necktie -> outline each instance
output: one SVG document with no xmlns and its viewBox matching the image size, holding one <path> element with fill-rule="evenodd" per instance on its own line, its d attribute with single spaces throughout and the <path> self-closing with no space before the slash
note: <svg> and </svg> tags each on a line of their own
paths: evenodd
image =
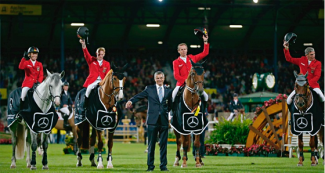
<svg viewBox="0 0 325 173">
<path fill-rule="evenodd" d="M 161 102 L 163 98 L 162 89 L 162 87 L 159 87 L 159 92 L 158 97 L 159 95 L 159 101 Z"/>
</svg>

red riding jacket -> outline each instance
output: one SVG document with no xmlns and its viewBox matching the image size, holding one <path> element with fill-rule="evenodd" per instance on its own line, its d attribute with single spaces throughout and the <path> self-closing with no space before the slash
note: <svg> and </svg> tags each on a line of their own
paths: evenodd
<svg viewBox="0 0 325 173">
<path fill-rule="evenodd" d="M 89 67 L 89 75 L 86 80 L 83 86 L 83 87 L 87 87 L 95 81 L 98 77 L 99 76 L 103 79 L 110 69 L 110 63 L 104 59 L 102 65 L 100 66 L 98 62 L 96 57 L 91 56 L 88 51 L 86 47 L 84 50 L 83 48 L 84 56 L 85 58 Z"/>
<path fill-rule="evenodd" d="M 321 76 L 321 62 L 315 59 L 308 65 L 308 60 L 306 56 L 302 56 L 301 58 L 295 58 L 291 57 L 289 50 L 284 49 L 284 52 L 286 60 L 291 63 L 298 65 L 300 69 L 300 73 L 305 74 L 308 70 L 308 74 L 307 79 L 310 86 L 310 87 L 315 88 L 320 88 L 319 84 L 317 83 Z"/>
<path fill-rule="evenodd" d="M 190 71 L 192 66 L 190 60 L 190 59 L 195 63 L 196 63 L 205 57 L 209 54 L 209 42 L 208 44 L 204 44 L 204 48 L 203 52 L 196 55 L 191 55 L 193 54 L 188 55 L 186 59 L 186 63 L 179 57 L 175 60 L 173 62 L 173 71 L 174 77 L 177 81 L 176 87 L 177 86 L 181 86 L 186 80 Z"/>
<path fill-rule="evenodd" d="M 31 60 L 27 60 L 24 58 L 22 58 L 19 65 L 19 69 L 24 70 L 25 72 L 25 78 L 22 84 L 22 87 L 27 87 L 32 88 L 34 84 L 34 83 L 39 82 L 41 83 L 43 80 L 43 67 L 41 62 L 36 61 L 34 67 Z"/>
</svg>

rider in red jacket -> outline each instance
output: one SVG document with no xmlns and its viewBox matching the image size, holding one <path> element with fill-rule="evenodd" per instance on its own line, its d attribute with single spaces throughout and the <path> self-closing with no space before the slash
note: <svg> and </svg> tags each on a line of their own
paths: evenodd
<svg viewBox="0 0 325 173">
<path fill-rule="evenodd" d="M 289 43 L 285 41 L 284 42 L 284 52 L 286 60 L 291 63 L 298 65 L 300 69 L 300 73 L 304 74 L 308 73 L 307 79 L 310 87 L 320 96 L 322 102 L 324 102 L 325 100 L 324 94 L 322 92 L 318 83 L 317 83 L 319 79 L 321 76 L 321 62 L 315 59 L 315 52 L 314 48 L 308 46 L 305 50 L 305 56 L 303 56 L 299 58 L 295 58 L 291 57 L 289 50 Z M 295 94 L 295 90 L 293 90 L 291 94 L 289 96 L 287 100 L 287 104 L 291 104 L 292 100 L 292 98 Z"/>
<path fill-rule="evenodd" d="M 87 89 L 85 95 L 85 100 L 84 107 L 86 108 L 88 105 L 88 98 L 90 93 L 92 89 L 96 87 L 97 85 L 105 76 L 110 70 L 110 63 L 102 58 L 105 56 L 105 48 L 101 47 L 97 49 L 96 53 L 97 57 L 94 57 L 90 55 L 87 49 L 84 39 L 80 39 L 80 43 L 81 43 L 85 58 L 89 67 L 89 75 L 86 80 L 83 86 L 83 87 L 87 87 Z"/>
<path fill-rule="evenodd" d="M 190 60 L 191 60 L 195 63 L 196 63 L 201 60 L 209 54 L 209 49 L 208 36 L 207 33 L 205 37 L 203 34 L 204 48 L 203 52 L 196 55 L 191 55 L 193 54 L 187 55 L 188 46 L 184 43 L 180 43 L 178 46 L 178 52 L 180 55 L 177 59 L 173 61 L 173 71 L 174 77 L 177 81 L 176 87 L 173 91 L 172 95 L 173 103 L 174 101 L 177 93 L 179 89 L 185 82 L 187 78 L 192 66 Z M 208 100 L 208 96 L 204 90 L 203 94 L 206 101 Z"/>
<path fill-rule="evenodd" d="M 23 103 L 25 100 L 25 98 L 29 89 L 33 87 L 34 84 L 38 82 L 41 83 L 43 80 L 43 67 L 42 63 L 37 61 L 39 51 L 40 50 L 36 47 L 33 46 L 28 49 L 27 53 L 25 52 L 24 56 L 21 60 L 18 68 L 25 71 L 25 78 L 22 84 L 22 90 L 20 104 L 20 109 L 24 108 L 23 107 Z"/>
</svg>

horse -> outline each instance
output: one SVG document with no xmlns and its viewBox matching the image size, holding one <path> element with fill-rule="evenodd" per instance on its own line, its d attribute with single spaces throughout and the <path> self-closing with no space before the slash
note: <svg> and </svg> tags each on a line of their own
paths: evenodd
<svg viewBox="0 0 325 173">
<path fill-rule="evenodd" d="M 69 127 L 65 127 L 64 124 L 64 120 L 61 118 L 59 118 L 55 126 L 56 129 L 61 130 L 71 130 L 73 134 L 74 142 L 73 150 L 76 154 L 77 150 L 77 126 L 75 124 L 74 118 L 75 114 L 75 110 L 74 108 L 66 107 L 66 109 L 69 109 L 68 121 Z M 58 110 L 57 114 L 62 117 L 62 114 L 65 114 L 59 110 Z"/>
<path fill-rule="evenodd" d="M 62 83 L 61 79 L 64 75 L 64 70 L 60 73 L 51 73 L 47 70 L 47 78 L 33 90 L 34 89 L 29 90 L 24 103 L 23 110 L 19 110 L 20 104 L 19 100 L 21 92 L 21 88 L 16 89 L 10 93 L 7 106 L 8 106 L 8 116 L 7 118 L 12 139 L 12 150 L 13 148 L 11 163 L 11 168 L 16 168 L 16 159 L 22 159 L 24 156 L 24 150 L 26 146 L 27 155 L 26 159 L 27 167 L 32 170 L 36 170 L 36 150 L 38 145 L 41 144 L 44 150 L 42 162 L 43 166 L 42 169 L 49 169 L 47 159 L 48 135 L 56 123 L 57 119 L 57 115 L 53 106 L 54 103 L 56 106 L 60 105 L 60 96 L 62 88 Z M 30 161 L 30 146 L 32 150 L 32 158 Z M 40 143 L 38 140 L 41 138 Z"/>
<path fill-rule="evenodd" d="M 316 147 L 315 142 L 317 139 L 317 133 L 320 140 L 324 145 L 324 128 L 322 123 L 324 122 L 324 112 L 319 105 L 320 102 L 319 97 L 308 85 L 307 77 L 308 75 L 308 71 L 305 75 L 301 74 L 297 74 L 294 70 L 294 75 L 296 79 L 294 89 L 296 93 L 294 97 L 294 101 L 291 107 L 291 130 L 294 135 L 298 135 L 299 156 L 299 161 L 297 166 L 303 166 L 304 157 L 303 154 L 303 132 L 310 134 L 310 140 L 309 145 L 311 149 L 311 166 L 316 166 L 318 163 L 317 155 L 315 153 Z"/>
<path fill-rule="evenodd" d="M 201 99 L 204 89 L 203 85 L 204 77 L 204 69 L 202 66 L 203 63 L 195 63 L 191 60 L 192 67 L 186 80 L 185 88 L 179 100 L 175 98 L 173 109 L 173 115 L 171 123 L 171 126 L 174 130 L 176 137 L 177 149 L 175 161 L 173 166 L 179 166 L 179 160 L 181 159 L 180 152 L 181 145 L 183 145 L 183 156 L 182 158 L 183 162 L 181 167 L 187 167 L 187 154 L 190 150 L 191 146 L 190 134 L 193 133 L 195 137 L 194 143 L 195 151 L 195 155 L 196 167 L 202 167 L 203 163 L 199 152 L 200 144 L 200 134 L 204 131 L 208 124 L 208 121 L 204 115 L 206 101 Z M 195 124 L 192 125 L 193 121 Z"/>
<path fill-rule="evenodd" d="M 82 160 L 81 150 L 80 149 L 82 145 L 86 149 L 89 145 L 89 124 L 92 125 L 92 133 L 90 139 L 90 156 L 91 166 L 95 166 L 99 169 L 104 168 L 103 163 L 102 155 L 101 153 L 103 148 L 102 133 L 103 130 L 109 130 L 108 141 L 108 155 L 107 159 L 108 163 L 107 168 L 113 168 L 112 159 L 113 135 L 118 123 L 122 116 L 121 106 L 118 101 L 122 100 L 124 96 L 123 93 L 123 87 L 125 83 L 126 78 L 123 73 L 127 67 L 126 64 L 122 69 L 118 69 L 114 67 L 109 71 L 101 82 L 100 82 L 98 87 L 93 89 L 89 97 L 90 100 L 88 109 L 85 113 L 80 111 L 83 104 L 81 99 L 84 98 L 82 91 L 84 94 L 85 89 L 79 91 L 76 98 L 75 103 L 77 110 L 75 118 L 79 119 L 77 126 L 78 140 L 77 163 L 77 167 L 82 166 L 81 160 Z M 98 139 L 98 165 L 96 165 L 94 158 L 95 156 L 94 152 L 94 148 L 96 141 L 96 134 Z M 84 121 L 85 118 L 88 121 Z"/>
</svg>

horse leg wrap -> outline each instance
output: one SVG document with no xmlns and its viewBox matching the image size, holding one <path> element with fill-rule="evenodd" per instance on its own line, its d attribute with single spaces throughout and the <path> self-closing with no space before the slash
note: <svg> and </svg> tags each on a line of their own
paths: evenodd
<svg viewBox="0 0 325 173">
<path fill-rule="evenodd" d="M 177 156 L 180 160 L 181 158 L 180 151 L 176 151 L 176 158 Z"/>
<path fill-rule="evenodd" d="M 304 160 L 303 152 L 300 152 L 300 157 L 302 157 L 303 162 Z"/>
<path fill-rule="evenodd" d="M 43 155 L 42 163 L 43 165 L 47 165 L 48 161 L 47 160 L 47 152 L 44 152 Z"/>
<path fill-rule="evenodd" d="M 81 161 L 82 159 L 82 157 L 81 152 L 77 152 L 79 153 L 77 154 L 80 159 Z"/>
<path fill-rule="evenodd" d="M 107 157 L 107 161 L 109 161 L 109 157 L 111 157 L 111 162 L 113 159 L 112 158 L 112 154 L 110 152 Z"/>
<path fill-rule="evenodd" d="M 91 153 L 89 159 L 91 162 L 93 160 L 95 155 L 93 154 L 95 153 Z"/>
<path fill-rule="evenodd" d="M 97 162 L 99 162 L 99 159 L 103 157 L 102 156 L 100 152 L 98 155 Z"/>
<path fill-rule="evenodd" d="M 32 155 L 31 165 L 36 165 L 36 152 L 34 151 L 33 150 Z"/>
</svg>

